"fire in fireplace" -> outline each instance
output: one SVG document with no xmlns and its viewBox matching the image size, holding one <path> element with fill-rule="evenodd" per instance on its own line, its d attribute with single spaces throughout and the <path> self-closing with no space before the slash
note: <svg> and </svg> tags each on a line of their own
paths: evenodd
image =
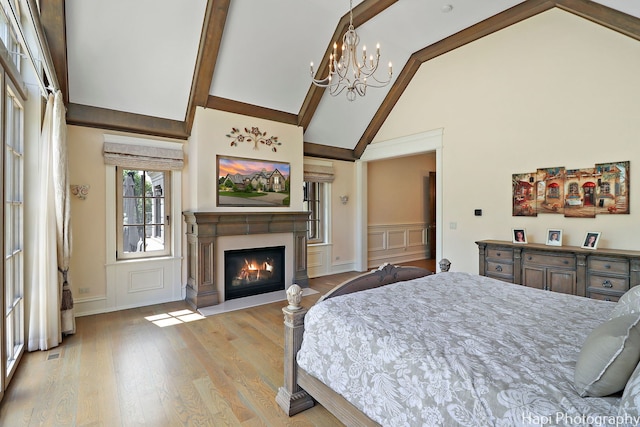
<svg viewBox="0 0 640 427">
<path fill-rule="evenodd" d="M 284 260 L 285 246 L 224 251 L 225 300 L 233 299 L 285 289 L 284 282 Z"/>
</svg>

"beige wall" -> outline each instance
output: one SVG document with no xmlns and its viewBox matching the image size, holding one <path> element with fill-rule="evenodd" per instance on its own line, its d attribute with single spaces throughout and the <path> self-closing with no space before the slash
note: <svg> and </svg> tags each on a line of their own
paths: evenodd
<svg viewBox="0 0 640 427">
<path fill-rule="evenodd" d="M 335 178 L 332 184 L 332 207 L 331 216 L 332 220 L 331 239 L 332 247 L 331 266 L 330 271 L 343 270 L 353 270 L 353 263 L 355 260 L 355 226 L 356 222 L 355 213 L 355 205 L 356 201 L 355 192 L 355 171 L 353 162 L 337 161 L 332 161 L 334 169 Z M 345 205 L 341 203 L 339 196 L 346 195 L 350 198 Z M 339 266 L 348 266 L 348 268 L 343 268 Z"/>
<path fill-rule="evenodd" d="M 602 247 L 640 249 L 637 239 L 640 229 L 636 216 L 640 208 L 639 183 L 634 180 L 633 166 L 640 163 L 639 134 L 640 100 L 640 43 L 622 35 L 558 9 L 553 9 L 423 64 L 376 137 L 376 141 L 383 141 L 444 127 L 442 156 L 443 214 L 443 256 L 453 261 L 453 270 L 478 272 L 477 248 L 474 242 L 480 239 L 510 239 L 511 227 L 526 227 L 530 242 L 542 242 L 548 228 L 564 228 L 564 244 L 579 245 L 586 231 L 602 231 Z M 590 167 L 595 163 L 631 160 L 631 215 L 605 215 L 592 219 L 565 218 L 560 215 L 542 214 L 534 218 L 511 217 L 511 173 L 535 171 L 539 167 L 564 166 L 568 168 Z M 483 217 L 474 217 L 473 210 L 483 208 Z"/>
<path fill-rule="evenodd" d="M 222 155 L 270 161 L 287 162 L 291 164 L 291 188 L 300 190 L 291 192 L 291 203 L 289 208 L 278 208 L 288 211 L 300 211 L 302 206 L 303 158 L 302 128 L 295 126 L 209 109 L 197 108 L 191 137 L 185 147 L 187 158 L 183 196 L 185 210 L 216 211 L 237 211 L 238 207 L 216 207 L 216 155 Z M 243 142 L 234 147 L 230 146 L 231 139 L 225 136 L 234 128 L 244 129 L 258 127 L 260 131 L 265 132 L 270 136 L 276 136 L 281 144 L 275 152 L 264 145 L 260 145 L 255 150 L 253 142 Z M 274 208 L 241 208 L 248 211 L 268 211 Z"/>
<path fill-rule="evenodd" d="M 430 153 L 371 162 L 367 163 L 368 193 L 368 225 L 382 225 L 404 223 L 420 223 L 425 221 L 424 202 L 425 189 L 424 184 L 424 178 L 429 176 L 429 172 L 435 172 L 435 156 Z"/>
<path fill-rule="evenodd" d="M 89 194 L 85 200 L 72 196 L 71 203 L 72 254 L 69 272 L 69 277 L 75 299 L 81 299 L 104 297 L 106 293 L 106 276 L 105 272 L 106 252 L 106 232 L 105 228 L 106 216 L 106 207 L 105 200 L 106 194 L 105 169 L 102 151 L 104 130 L 74 126 L 68 126 L 68 137 L 69 177 L 70 184 L 86 184 L 90 185 Z M 80 288 L 89 290 L 80 294 Z"/>
</svg>

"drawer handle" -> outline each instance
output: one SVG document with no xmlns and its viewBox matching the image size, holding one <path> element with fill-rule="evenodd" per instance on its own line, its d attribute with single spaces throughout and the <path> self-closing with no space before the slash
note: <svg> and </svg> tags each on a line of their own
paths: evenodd
<svg viewBox="0 0 640 427">
<path fill-rule="evenodd" d="M 528 256 L 527 258 L 530 262 L 533 258 L 531 256 Z"/>
<path fill-rule="evenodd" d="M 613 286 L 613 285 L 610 280 L 604 280 L 602 284 L 603 287 L 608 288 L 612 288 Z"/>
<path fill-rule="evenodd" d="M 499 252 L 497 252 L 497 256 L 500 257 L 501 255 L 501 253 Z"/>
<path fill-rule="evenodd" d="M 607 269 L 610 269 L 611 267 L 611 265 L 607 264 L 606 264 L 603 266 Z"/>
<path fill-rule="evenodd" d="M 570 263 L 569 262 L 568 260 L 564 260 L 563 262 L 565 265 Z"/>
<path fill-rule="evenodd" d="M 607 297 L 603 299 L 605 300 L 603 301 L 611 301 L 611 298 Z"/>
<path fill-rule="evenodd" d="M 503 268 L 502 270 L 502 266 L 498 265 L 499 266 L 496 266 L 495 270 L 499 272 L 502 272 Z"/>
</svg>

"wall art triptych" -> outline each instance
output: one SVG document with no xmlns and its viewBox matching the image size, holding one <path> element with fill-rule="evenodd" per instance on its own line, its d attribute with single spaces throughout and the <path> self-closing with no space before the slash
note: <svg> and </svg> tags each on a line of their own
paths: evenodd
<svg viewBox="0 0 640 427">
<path fill-rule="evenodd" d="M 601 214 L 629 214 L 629 161 L 597 164 L 592 168 L 570 169 L 563 167 L 540 168 L 535 172 L 512 174 L 512 216 L 536 216 L 540 213 L 562 214 L 566 217 L 591 218 Z"/>
</svg>

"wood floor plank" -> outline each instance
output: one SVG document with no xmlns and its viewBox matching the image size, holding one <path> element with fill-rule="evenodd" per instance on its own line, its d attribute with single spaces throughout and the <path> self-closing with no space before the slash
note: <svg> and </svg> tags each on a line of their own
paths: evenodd
<svg viewBox="0 0 640 427">
<path fill-rule="evenodd" d="M 319 404 L 293 417 L 286 416 L 275 402 L 275 396 L 283 381 L 283 356 L 284 334 L 282 309 L 287 303 L 277 303 L 216 315 L 196 321 L 161 327 L 152 322 L 148 317 L 191 309 L 183 300 L 122 311 L 76 318 L 76 335 L 66 337 L 60 346 L 52 350 L 25 354 L 0 405 L 0 426 L 22 427 L 29 426 L 105 426 L 177 427 L 182 426 L 258 426 L 335 427 L 343 425 Z M 350 272 L 310 280 L 311 287 L 320 293 L 303 297 L 302 305 L 309 308 L 325 293 L 339 283 L 360 273 Z"/>
</svg>

